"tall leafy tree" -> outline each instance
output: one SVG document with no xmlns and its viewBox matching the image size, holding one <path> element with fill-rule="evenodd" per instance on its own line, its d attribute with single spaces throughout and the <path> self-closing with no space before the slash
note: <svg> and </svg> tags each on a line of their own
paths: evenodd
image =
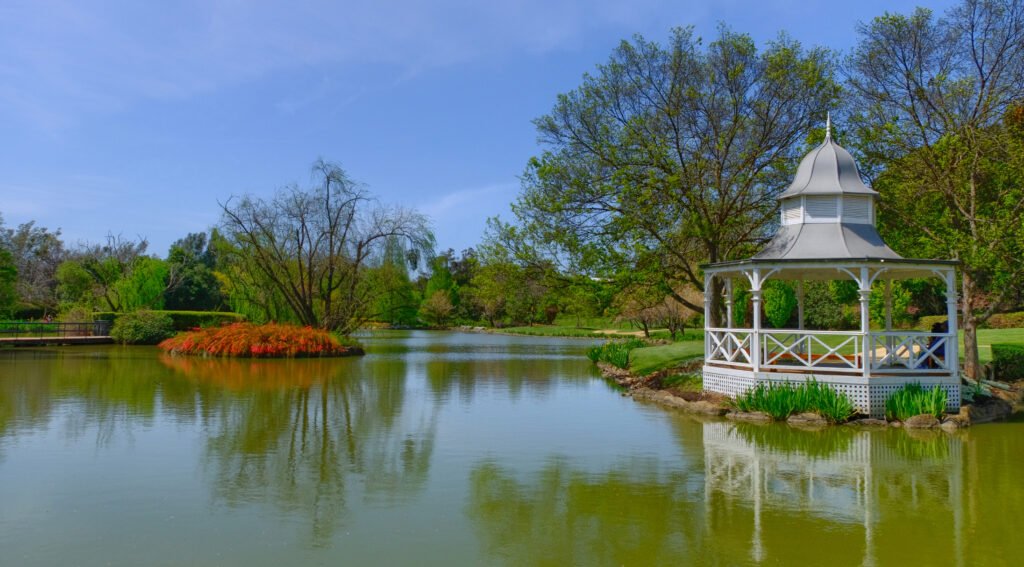
<svg viewBox="0 0 1024 567">
<path fill-rule="evenodd" d="M 855 96 L 855 122 L 863 160 L 876 174 L 875 186 L 885 195 L 881 219 L 892 244 L 905 255 L 950 257 L 961 261 L 961 319 L 965 334 L 965 369 L 967 376 L 978 377 L 977 327 L 1020 291 L 1024 274 L 1024 194 L 1021 140 L 1017 122 L 1024 97 L 1024 0 L 965 0 L 939 18 L 924 8 L 907 15 L 888 13 L 859 28 L 860 41 L 847 63 L 850 89 Z"/>
<path fill-rule="evenodd" d="M 704 309 L 676 292 L 687 284 L 702 291 L 704 283 L 699 264 L 744 257 L 767 238 L 775 220 L 777 193 L 785 187 L 802 142 L 837 97 L 833 55 L 825 49 L 803 49 L 799 43 L 782 35 L 759 52 L 752 37 L 721 27 L 716 39 L 707 46 L 688 29 L 675 29 L 665 46 L 639 37 L 624 42 L 575 90 L 559 96 L 552 113 L 535 120 L 544 153 L 530 161 L 514 211 L 539 241 L 557 244 L 559 257 L 575 270 L 599 275 L 640 273 L 690 309 Z"/>
</svg>

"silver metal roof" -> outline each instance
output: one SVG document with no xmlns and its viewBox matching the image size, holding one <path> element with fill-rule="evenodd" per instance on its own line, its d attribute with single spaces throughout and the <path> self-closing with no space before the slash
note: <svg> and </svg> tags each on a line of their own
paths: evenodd
<svg viewBox="0 0 1024 567">
<path fill-rule="evenodd" d="M 780 195 L 780 200 L 801 195 L 868 195 L 878 198 L 878 193 L 863 183 L 856 164 L 851 154 L 832 140 L 829 132 L 823 143 L 805 156 L 799 166 L 793 182 L 787 190 Z"/>
<path fill-rule="evenodd" d="M 758 260 L 806 260 L 829 259 L 902 259 L 886 245 L 874 226 L 869 224 L 850 224 L 831 223 L 782 225 L 774 237 L 753 259 Z"/>
</svg>

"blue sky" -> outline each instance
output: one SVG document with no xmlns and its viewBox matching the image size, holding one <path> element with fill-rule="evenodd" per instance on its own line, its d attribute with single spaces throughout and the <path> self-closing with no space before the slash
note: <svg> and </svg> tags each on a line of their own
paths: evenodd
<svg viewBox="0 0 1024 567">
<path fill-rule="evenodd" d="M 288 183 L 308 184 L 310 164 L 319 156 L 337 162 L 382 201 L 414 206 L 432 218 L 440 249 L 462 249 L 478 243 L 487 216 L 510 217 L 508 205 L 515 198 L 526 161 L 539 152 L 532 120 L 551 109 L 557 94 L 577 87 L 581 76 L 606 60 L 616 43 L 637 33 L 660 41 L 673 26 L 694 25 L 701 36 L 712 37 L 719 21 L 764 43 L 783 30 L 804 44 L 846 49 L 854 43 L 856 24 L 888 11 L 905 12 L 920 4 L 942 12 L 950 1 L 822 2 L 777 0 L 704 2 L 532 0 L 492 2 L 473 0 L 342 2 L 234 0 L 195 0 L 178 2 L 2 0 L 0 8 L 0 212 L 8 226 L 31 220 L 52 229 L 61 228 L 68 242 L 101 240 L 108 232 L 149 239 L 151 252 L 164 256 L 171 242 L 189 232 L 204 231 L 219 220 L 218 200 L 246 193 L 267 196 Z"/>
</svg>

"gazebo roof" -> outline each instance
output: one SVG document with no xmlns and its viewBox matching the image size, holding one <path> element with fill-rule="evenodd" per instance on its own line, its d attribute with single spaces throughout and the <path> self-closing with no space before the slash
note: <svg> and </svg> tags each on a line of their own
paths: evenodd
<svg viewBox="0 0 1024 567">
<path fill-rule="evenodd" d="M 782 225 L 773 239 L 757 254 L 752 258 L 762 260 L 807 260 L 830 259 L 900 259 L 902 258 L 887 246 L 872 224 L 850 224 L 838 223 Z"/>
<path fill-rule="evenodd" d="M 932 276 L 938 270 L 949 270 L 957 261 L 914 259 L 905 259 L 888 247 L 875 227 L 874 204 L 879 194 L 863 183 L 853 157 L 832 140 L 829 120 L 824 142 L 805 156 L 789 189 L 780 196 L 783 211 L 779 229 L 771 241 L 758 253 L 749 259 L 715 263 L 701 267 L 709 272 L 718 273 L 740 272 L 753 267 L 767 267 L 778 279 L 831 279 L 854 268 L 867 267 L 887 273 L 883 279 Z"/>
<path fill-rule="evenodd" d="M 861 178 L 855 160 L 849 152 L 833 141 L 829 121 L 824 142 L 806 155 L 801 162 L 793 181 L 788 189 L 780 195 L 780 200 L 805 195 L 866 195 L 876 198 L 880 195 L 864 183 Z"/>
</svg>

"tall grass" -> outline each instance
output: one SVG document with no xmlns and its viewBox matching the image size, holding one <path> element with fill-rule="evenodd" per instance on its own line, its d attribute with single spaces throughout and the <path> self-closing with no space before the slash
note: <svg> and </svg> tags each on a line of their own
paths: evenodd
<svg viewBox="0 0 1024 567">
<path fill-rule="evenodd" d="M 738 410 L 746 412 L 759 411 L 767 414 L 775 420 L 784 420 L 792 415 L 802 413 L 816 413 L 831 423 L 839 423 L 847 420 L 856 413 L 853 403 L 847 395 L 839 392 L 812 379 L 799 384 L 787 382 L 777 383 L 761 383 L 734 399 L 733 404 Z"/>
<path fill-rule="evenodd" d="M 930 389 L 925 389 L 918 383 L 911 383 L 902 387 L 889 396 L 885 404 L 886 415 L 887 419 L 897 419 L 902 421 L 917 415 L 931 415 L 940 420 L 944 413 L 947 402 L 947 392 L 937 385 Z"/>
<path fill-rule="evenodd" d="M 625 370 L 629 365 L 630 358 L 629 354 L 632 349 L 648 346 L 643 340 L 637 339 L 633 339 L 625 341 L 615 341 L 589 348 L 586 355 L 593 363 L 604 362 Z"/>
</svg>

